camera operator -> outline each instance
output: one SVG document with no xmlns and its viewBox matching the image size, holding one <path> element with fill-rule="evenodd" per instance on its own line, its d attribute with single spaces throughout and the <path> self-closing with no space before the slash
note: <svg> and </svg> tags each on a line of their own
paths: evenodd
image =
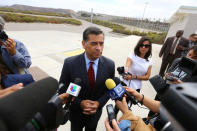
<svg viewBox="0 0 197 131">
<path fill-rule="evenodd" d="M 175 59 L 165 75 L 165 77 L 168 81 L 169 79 L 170 84 L 179 84 L 183 82 L 195 82 L 197 81 L 193 79 L 191 75 L 190 77 L 190 75 L 185 73 L 186 72 L 182 72 L 182 71 L 179 67 L 180 61 L 181 63 L 181 58 L 177 58 L 179 59 Z M 192 47 L 191 47 L 189 51 L 186 56 L 186 57 L 191 59 L 197 61 L 197 47 L 196 45 Z M 171 79 L 168 78 L 170 77 Z"/>
<path fill-rule="evenodd" d="M 28 51 L 23 43 L 14 39 L 9 38 L 7 34 L 5 33 L 4 28 L 5 22 L 3 18 L 1 16 L 0 19 L 0 84 L 1 88 L 6 88 L 18 83 L 22 82 L 24 86 L 34 81 L 32 76 L 29 73 L 27 69 L 30 67 L 31 63 L 31 59 L 30 55 Z"/>
<path fill-rule="evenodd" d="M 130 124 L 129 130 L 140 131 L 153 131 L 155 130 L 153 126 L 149 124 L 147 126 L 144 122 L 140 117 L 136 116 L 128 109 L 128 105 L 127 105 L 125 97 L 124 97 L 122 101 L 118 101 L 117 99 L 116 104 L 119 109 L 120 109 L 123 114 L 123 115 L 119 120 L 120 123 L 119 126 L 120 127 L 126 128 L 124 123 L 123 122 L 121 123 L 122 120 L 127 120 L 131 121 L 131 126 Z M 160 102 L 149 98 L 139 93 L 135 90 L 131 88 L 125 87 L 126 91 L 132 95 L 141 103 L 147 107 L 152 111 L 156 113 L 158 113 L 159 112 Z M 118 131 L 122 128 L 117 128 L 117 124 L 114 119 L 112 122 L 113 127 L 116 127 L 112 129 L 109 125 L 108 118 L 105 122 L 106 130 L 109 131 Z M 121 124 L 123 125 L 120 125 Z"/>
<path fill-rule="evenodd" d="M 14 131 L 18 130 L 23 131 L 47 131 L 56 130 L 56 128 L 60 125 L 65 123 L 65 117 L 68 113 L 64 111 L 63 106 L 65 104 L 67 105 L 73 101 L 76 94 L 72 94 L 69 92 L 61 94 L 62 95 L 58 94 L 59 90 L 56 90 L 61 88 L 65 85 L 60 84 L 59 86 L 58 83 L 54 78 L 49 77 L 38 81 L 24 87 L 23 89 L 23 84 L 21 83 L 18 84 L 13 86 L 6 89 L 0 90 L 0 107 L 1 112 L 0 115 L 0 130 L 7 131 L 7 130 Z"/>
<path fill-rule="evenodd" d="M 165 79 L 168 81 L 165 81 L 165 83 L 170 84 L 180 84 L 184 82 L 197 82 L 197 80 L 196 75 L 191 75 L 191 73 L 187 73 L 181 69 L 181 64 L 183 60 L 183 58 L 179 58 L 175 59 L 165 75 Z M 186 70 L 191 70 L 192 72 L 196 72 L 193 70 L 194 69 L 190 67 L 192 63 L 196 63 L 194 62 L 196 61 L 197 61 L 197 47 L 196 45 L 192 47 L 189 50 L 189 51 L 186 56 L 187 60 L 188 61 L 184 61 L 185 67 L 185 68 L 189 68 Z M 154 113 L 150 111 L 148 115 L 148 117 L 150 117 L 154 115 L 156 113 Z M 160 100 L 158 96 L 159 95 L 156 95 L 155 100 Z M 193 62 L 191 63 L 188 62 L 190 62 L 189 60 L 195 61 Z"/>
</svg>

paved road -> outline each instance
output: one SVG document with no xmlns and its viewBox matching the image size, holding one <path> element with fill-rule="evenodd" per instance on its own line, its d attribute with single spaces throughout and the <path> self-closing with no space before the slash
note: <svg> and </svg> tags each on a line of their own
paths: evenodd
<svg viewBox="0 0 197 131">
<path fill-rule="evenodd" d="M 11 23 L 6 23 L 5 29 L 8 31 L 46 31 L 50 30 L 57 31 L 61 31 L 74 33 L 78 33 L 82 34 L 85 29 L 90 26 L 95 26 L 101 28 L 104 32 L 106 36 L 119 37 L 117 38 L 125 37 L 125 35 L 117 34 L 118 33 L 113 33 L 111 28 L 109 28 L 98 25 L 82 20 L 80 20 L 82 23 L 83 24 L 79 26 L 67 24 L 59 24 L 43 23 L 17 23 L 9 22 Z"/>
</svg>

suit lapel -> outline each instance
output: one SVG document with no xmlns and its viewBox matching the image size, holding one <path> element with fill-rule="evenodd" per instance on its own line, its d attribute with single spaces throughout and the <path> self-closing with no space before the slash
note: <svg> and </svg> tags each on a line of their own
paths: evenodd
<svg viewBox="0 0 197 131">
<path fill-rule="evenodd" d="M 99 85 L 98 82 L 99 84 L 102 80 L 103 79 L 102 74 L 105 74 L 103 73 L 104 69 L 103 62 L 102 55 L 99 59 L 98 66 L 96 79 L 95 83 L 95 87 L 93 88 L 97 89 L 97 86 Z M 94 91 L 95 91 L 95 90 L 94 89 Z"/>
<path fill-rule="evenodd" d="M 172 43 L 171 46 L 172 46 L 176 38 L 177 37 L 172 37 L 171 42 Z"/>
<path fill-rule="evenodd" d="M 84 54 L 85 53 L 81 54 L 80 63 L 79 68 L 80 66 L 80 73 L 82 77 L 80 77 L 84 80 L 82 80 L 86 87 L 89 87 L 88 75 L 86 67 L 86 62 L 85 61 Z"/>
</svg>

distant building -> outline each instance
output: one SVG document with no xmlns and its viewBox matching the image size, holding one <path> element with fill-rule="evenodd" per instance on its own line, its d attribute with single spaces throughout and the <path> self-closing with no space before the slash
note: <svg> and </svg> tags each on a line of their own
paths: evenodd
<svg viewBox="0 0 197 131">
<path fill-rule="evenodd" d="M 170 26 L 168 33 L 166 38 L 172 36 L 174 36 L 175 35 L 177 30 L 184 30 L 184 32 L 183 36 L 187 38 L 188 38 L 190 34 L 195 33 L 197 33 L 197 7 L 189 6 L 181 6 L 173 15 L 169 20 Z"/>
</svg>

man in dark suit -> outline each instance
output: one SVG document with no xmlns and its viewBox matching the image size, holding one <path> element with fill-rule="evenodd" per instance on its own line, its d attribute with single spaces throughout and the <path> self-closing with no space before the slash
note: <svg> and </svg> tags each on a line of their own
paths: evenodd
<svg viewBox="0 0 197 131">
<path fill-rule="evenodd" d="M 189 39 L 189 48 L 186 50 L 182 52 L 182 56 L 186 56 L 190 49 L 191 48 L 195 45 L 197 45 L 197 34 L 194 33 L 190 35 L 188 41 Z"/>
<path fill-rule="evenodd" d="M 174 59 L 181 57 L 181 53 L 185 50 L 187 50 L 189 45 L 189 41 L 185 38 L 182 37 L 184 31 L 182 30 L 178 30 L 176 34 L 176 36 L 170 37 L 169 36 L 163 45 L 160 51 L 159 56 L 159 57 L 163 56 L 162 58 L 162 62 L 159 74 L 163 77 L 165 72 L 166 68 L 168 69 L 171 65 Z"/>
<path fill-rule="evenodd" d="M 95 27 L 88 27 L 83 33 L 83 38 L 82 45 L 85 50 L 85 53 L 65 59 L 59 83 L 64 83 L 66 88 L 67 88 L 70 82 L 74 82 L 75 78 L 80 78 L 82 81 L 80 85 L 82 87 L 78 97 L 74 101 L 71 106 L 69 119 L 71 122 L 71 131 L 82 131 L 84 126 L 86 131 L 95 131 L 99 120 L 102 113 L 102 108 L 110 98 L 107 95 L 107 88 L 105 85 L 105 80 L 109 78 L 113 78 L 115 73 L 115 66 L 113 61 L 101 55 L 104 47 L 104 34 L 99 28 Z M 65 89 L 62 93 L 66 91 Z"/>
</svg>

